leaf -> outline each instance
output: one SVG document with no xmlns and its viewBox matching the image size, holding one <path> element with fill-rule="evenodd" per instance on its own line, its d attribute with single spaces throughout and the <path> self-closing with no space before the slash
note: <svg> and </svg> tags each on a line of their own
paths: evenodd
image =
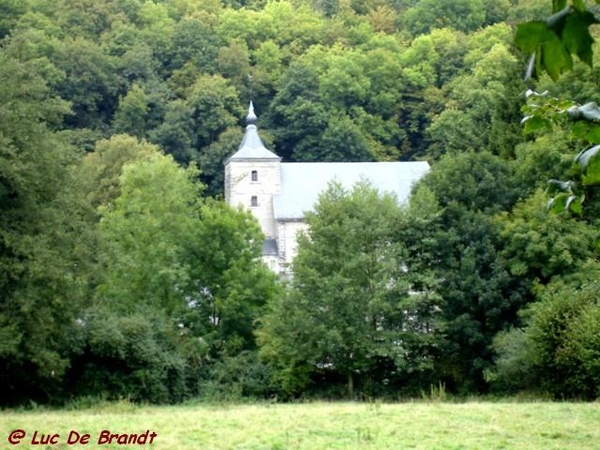
<svg viewBox="0 0 600 450">
<path fill-rule="evenodd" d="M 571 6 L 566 6 L 560 10 L 547 19 L 546 23 L 549 29 L 551 29 L 555 32 L 560 34 L 561 31 L 565 25 L 566 19 L 571 12 Z"/>
<path fill-rule="evenodd" d="M 536 52 L 533 52 L 530 57 L 527 66 L 525 77 L 524 76 L 525 81 L 526 81 L 532 78 L 535 78 L 536 58 Z"/>
<path fill-rule="evenodd" d="M 571 195 L 566 193 L 560 193 L 548 202 L 548 206 L 549 210 L 554 213 L 563 213 L 566 209 L 567 202 Z"/>
<path fill-rule="evenodd" d="M 575 54 L 585 63 L 591 67 L 593 64 L 593 54 L 592 45 L 594 41 L 589 30 L 589 26 L 598 22 L 590 12 L 583 12 L 575 10 L 567 17 L 566 22 L 561 35 L 562 41 L 565 47 L 570 54 Z"/>
<path fill-rule="evenodd" d="M 546 23 L 542 21 L 530 21 L 518 25 L 515 38 L 516 45 L 525 53 L 534 53 L 545 39 L 548 32 L 548 29 Z"/>
<path fill-rule="evenodd" d="M 591 121 L 600 121 L 600 109 L 595 102 L 589 102 L 584 105 L 577 108 L 582 118 Z"/>
<path fill-rule="evenodd" d="M 589 30 L 590 25 L 598 22 L 593 14 L 585 10 L 584 0 L 573 0 L 574 8 L 567 5 L 566 0 L 553 0 L 553 9 L 556 13 L 546 21 L 531 21 L 518 25 L 514 43 L 524 52 L 531 55 L 526 72 L 525 80 L 540 74 L 544 68 L 555 82 L 563 71 L 572 69 L 572 54 L 577 55 L 582 61 L 592 67 L 593 55 L 592 45 L 594 41 Z"/>
<path fill-rule="evenodd" d="M 531 133 L 539 130 L 545 128 L 551 128 L 551 122 L 539 116 L 526 116 L 521 123 L 524 124 L 524 133 Z"/>
<path fill-rule="evenodd" d="M 557 12 L 560 11 L 566 7 L 566 0 L 552 0 L 552 10 L 553 12 Z"/>
<path fill-rule="evenodd" d="M 600 109 L 595 102 L 589 102 L 579 108 L 584 118 L 591 121 L 596 120 L 600 121 Z"/>
<path fill-rule="evenodd" d="M 583 210 L 582 205 L 584 197 L 585 196 L 578 197 L 574 195 L 573 195 L 568 198 L 566 205 L 566 208 L 572 212 L 578 215 L 581 215 Z"/>
<path fill-rule="evenodd" d="M 590 157 L 585 173 L 582 178 L 582 184 L 585 186 L 600 186 L 600 158 L 597 153 Z"/>
<path fill-rule="evenodd" d="M 595 125 L 590 128 L 589 132 L 585 135 L 585 139 L 591 143 L 596 144 L 600 144 L 600 125 Z"/>
<path fill-rule="evenodd" d="M 576 157 L 575 162 L 579 162 L 582 174 L 582 184 L 585 186 L 596 186 L 600 185 L 600 158 L 599 154 L 600 150 L 600 144 L 583 151 Z"/>
<path fill-rule="evenodd" d="M 590 148 L 579 153 L 575 158 L 575 162 L 579 162 L 582 173 L 586 171 L 591 159 L 597 155 L 600 150 L 600 144 Z"/>
<path fill-rule="evenodd" d="M 553 198 L 549 201 L 547 206 L 549 210 L 553 213 L 562 213 L 566 211 L 569 211 L 575 214 L 580 215 L 582 214 L 582 205 L 584 196 L 577 196 L 573 194 L 565 193 L 560 193 Z"/>
<path fill-rule="evenodd" d="M 589 126 L 586 122 L 580 121 L 577 122 L 572 125 L 571 130 L 571 138 L 580 139 L 585 139 L 589 131 Z"/>
<path fill-rule="evenodd" d="M 549 32 L 547 35 L 547 39 L 542 45 L 542 64 L 550 76 L 556 82 L 563 71 L 572 69 L 572 58 L 556 33 Z"/>
<path fill-rule="evenodd" d="M 564 181 L 553 179 L 548 181 L 549 186 L 548 191 L 549 194 L 553 194 L 557 192 L 571 192 L 573 187 L 573 181 Z"/>
</svg>

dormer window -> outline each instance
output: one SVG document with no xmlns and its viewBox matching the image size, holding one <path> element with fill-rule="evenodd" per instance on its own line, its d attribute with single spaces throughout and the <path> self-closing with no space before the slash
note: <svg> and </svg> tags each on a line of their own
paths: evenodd
<svg viewBox="0 0 600 450">
<path fill-rule="evenodd" d="M 255 207 L 258 206 L 258 200 L 257 196 L 251 196 L 251 207 Z"/>
<path fill-rule="evenodd" d="M 252 170 L 251 173 L 251 181 L 255 182 L 258 181 L 258 171 L 256 170 Z"/>
</svg>

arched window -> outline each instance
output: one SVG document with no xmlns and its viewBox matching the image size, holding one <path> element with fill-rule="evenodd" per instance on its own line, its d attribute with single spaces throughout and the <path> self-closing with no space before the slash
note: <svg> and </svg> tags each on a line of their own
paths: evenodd
<svg viewBox="0 0 600 450">
<path fill-rule="evenodd" d="M 251 173 L 251 181 L 258 181 L 258 171 L 256 170 L 252 170 Z"/>
</svg>

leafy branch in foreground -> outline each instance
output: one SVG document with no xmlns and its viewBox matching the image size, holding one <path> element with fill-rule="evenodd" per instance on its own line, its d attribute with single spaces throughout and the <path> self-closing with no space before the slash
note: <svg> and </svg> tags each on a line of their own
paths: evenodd
<svg viewBox="0 0 600 450">
<path fill-rule="evenodd" d="M 555 82 L 562 72 L 572 69 L 573 63 L 572 55 L 576 55 L 579 59 L 591 67 L 593 63 L 593 54 L 592 45 L 594 41 L 589 30 L 590 26 L 599 22 L 591 11 L 586 8 L 585 0 L 572 0 L 571 4 L 567 4 L 567 0 L 553 0 L 552 16 L 544 21 L 538 20 L 529 21 L 518 25 L 515 38 L 516 45 L 525 53 L 530 55 L 529 61 L 526 72 L 525 79 L 535 78 L 545 70 Z M 600 0 L 595 0 L 599 4 Z"/>
<path fill-rule="evenodd" d="M 525 133 L 532 133 L 545 129 L 551 129 L 554 125 L 569 126 L 571 139 L 582 143 L 584 148 L 574 157 L 574 179 L 566 181 L 551 179 L 549 183 L 548 193 L 553 196 L 549 201 L 548 206 L 554 212 L 568 211 L 577 215 L 581 215 L 583 211 L 582 207 L 588 191 L 600 186 L 600 107 L 593 101 L 580 106 L 571 101 L 548 97 L 546 92 L 541 94 L 531 91 L 527 91 L 527 103 L 522 109 L 525 115 L 522 121 Z"/>
</svg>

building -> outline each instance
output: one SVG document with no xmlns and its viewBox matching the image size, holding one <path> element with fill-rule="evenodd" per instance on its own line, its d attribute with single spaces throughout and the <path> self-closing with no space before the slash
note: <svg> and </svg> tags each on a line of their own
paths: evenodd
<svg viewBox="0 0 600 450">
<path fill-rule="evenodd" d="M 394 162 L 288 163 L 282 162 L 281 158 L 266 148 L 259 135 L 256 124 L 257 118 L 250 102 L 245 134 L 238 151 L 225 161 L 225 200 L 231 205 L 241 205 L 249 209 L 257 219 L 265 236 L 263 247 L 263 257 L 268 266 L 277 273 L 286 273 L 296 253 L 297 244 L 296 235 L 307 228 L 304 218 L 304 213 L 312 209 L 321 193 L 331 180 L 336 180 L 348 189 L 361 179 L 368 179 L 379 191 L 394 193 L 401 203 L 408 199 L 413 184 L 429 170 L 428 162 Z"/>
</svg>

